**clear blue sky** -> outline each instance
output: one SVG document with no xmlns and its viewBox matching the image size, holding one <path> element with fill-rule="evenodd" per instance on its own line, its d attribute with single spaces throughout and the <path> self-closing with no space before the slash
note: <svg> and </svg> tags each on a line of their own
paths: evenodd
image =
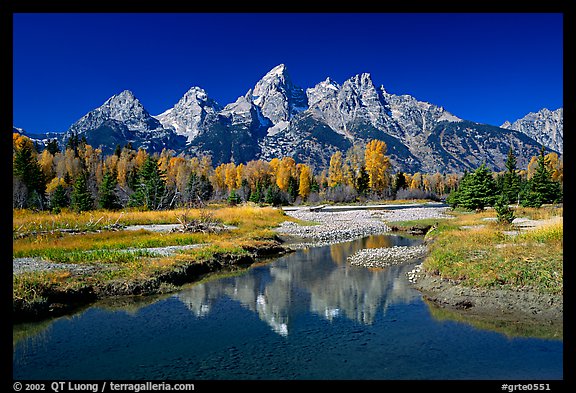
<svg viewBox="0 0 576 393">
<path fill-rule="evenodd" d="M 15 13 L 13 17 L 13 124 L 30 132 L 63 131 L 87 112 L 99 106 L 109 97 L 126 89 L 132 90 L 151 114 L 156 115 L 173 106 L 191 86 L 200 86 L 221 105 L 235 101 L 276 65 L 284 63 L 296 85 L 304 88 L 311 87 L 329 76 L 339 83 L 359 73 L 370 72 L 376 86 L 383 85 L 389 93 L 412 95 L 420 100 L 443 106 L 455 115 L 468 120 L 495 125 L 514 120 L 544 107 L 553 110 L 563 106 L 563 15 L 559 13 L 409 13 L 405 14 L 375 13 L 283 14 L 250 13 L 210 14 L 129 13 L 113 14 L 83 13 Z"/>
</svg>

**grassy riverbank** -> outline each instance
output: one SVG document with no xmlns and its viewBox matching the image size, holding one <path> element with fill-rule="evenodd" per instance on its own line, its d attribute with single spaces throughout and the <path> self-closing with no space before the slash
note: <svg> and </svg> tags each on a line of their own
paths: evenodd
<svg viewBox="0 0 576 393">
<path fill-rule="evenodd" d="M 279 209 L 246 205 L 239 207 L 216 206 L 211 208 L 150 212 L 128 211 L 119 212 L 97 211 L 78 214 L 71 212 L 56 214 L 18 210 L 13 214 L 13 258 L 38 258 L 43 261 L 68 264 L 64 268 L 25 272 L 13 275 L 13 304 L 16 315 L 28 318 L 63 312 L 77 305 L 110 295 L 124 295 L 172 291 L 175 285 L 198 278 L 207 273 L 253 262 L 258 255 L 283 252 L 273 229 L 282 222 L 290 219 Z M 194 223 L 209 223 L 218 227 L 219 231 L 189 232 L 161 232 L 147 229 L 125 230 L 125 226 Z M 159 252 L 161 247 L 189 246 L 168 254 Z M 73 268 L 69 266 L 86 268 L 85 270 Z"/>
<path fill-rule="evenodd" d="M 499 224 L 496 220 L 496 214 L 492 209 L 477 213 L 458 211 L 451 212 L 456 219 L 439 221 L 437 226 L 430 231 L 427 236 L 430 241 L 430 253 L 423 266 L 426 271 L 469 287 L 526 290 L 548 294 L 563 295 L 563 208 L 549 206 L 538 208 L 519 208 L 514 211 L 517 219 L 512 225 Z M 522 227 L 523 222 L 529 224 Z"/>
</svg>

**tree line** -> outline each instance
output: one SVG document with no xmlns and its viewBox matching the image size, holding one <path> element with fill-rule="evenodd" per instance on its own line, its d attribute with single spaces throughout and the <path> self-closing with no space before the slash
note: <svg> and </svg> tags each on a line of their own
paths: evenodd
<svg viewBox="0 0 576 393">
<path fill-rule="evenodd" d="M 256 160 L 245 163 L 223 163 L 214 167 L 210 155 L 188 157 L 175 155 L 173 151 L 165 149 L 160 153 L 149 154 L 145 149 L 134 149 L 128 144 L 123 147 L 117 146 L 113 154 L 103 155 L 101 150 L 91 146 L 82 138 L 70 138 L 67 145 L 60 150 L 54 140 L 40 150 L 28 137 L 13 132 L 13 208 L 29 208 L 59 212 L 63 207 L 78 211 L 132 207 L 150 210 L 170 209 L 210 201 L 227 201 L 230 205 L 249 201 L 260 204 L 283 205 L 326 201 L 348 202 L 391 199 L 444 198 L 454 207 L 475 208 L 494 205 L 498 195 L 505 194 L 510 202 L 521 202 L 534 205 L 561 200 L 562 177 L 563 171 L 562 160 L 554 153 L 544 154 L 543 148 L 539 157 L 533 157 L 526 170 L 518 170 L 513 152 L 509 152 L 505 173 L 492 173 L 484 164 L 472 173 L 417 173 L 392 172 L 390 158 L 386 155 L 387 145 L 382 141 L 374 139 L 365 144 L 358 144 L 343 152 L 336 150 L 331 156 L 329 167 L 318 171 L 311 165 L 296 162 L 290 157 Z"/>
</svg>

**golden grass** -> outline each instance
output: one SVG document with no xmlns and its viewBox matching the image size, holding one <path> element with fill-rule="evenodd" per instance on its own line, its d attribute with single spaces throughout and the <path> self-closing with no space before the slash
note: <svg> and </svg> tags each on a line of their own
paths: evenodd
<svg viewBox="0 0 576 393">
<path fill-rule="evenodd" d="M 204 209 L 184 209 L 148 212 L 126 210 L 122 212 L 94 211 L 79 214 L 67 211 L 57 214 L 43 212 L 37 213 L 21 210 L 14 210 L 13 228 L 15 232 L 29 236 L 15 236 L 13 243 L 13 257 L 40 257 L 57 262 L 78 263 L 98 263 L 102 269 L 88 276 L 72 275 L 69 271 L 59 272 L 37 272 L 20 274 L 13 277 L 13 299 L 31 304 L 43 302 L 46 291 L 56 288 L 62 290 L 90 285 L 102 285 L 111 280 L 129 281 L 149 278 L 161 272 L 166 272 L 176 268 L 180 265 L 208 260 L 218 255 L 241 255 L 249 253 L 245 250 L 272 245 L 276 235 L 272 229 L 285 220 L 292 220 L 280 209 L 250 205 L 231 207 L 212 206 Z M 234 228 L 218 233 L 162 233 L 143 230 L 106 230 L 106 225 L 116 223 L 124 225 L 178 223 L 184 216 L 187 220 L 205 218 L 214 219 Z M 205 244 L 198 248 L 182 251 L 170 256 L 158 256 L 142 250 L 148 248 L 189 244 Z M 76 228 L 93 230 L 72 234 L 54 230 L 58 228 Z"/>
<path fill-rule="evenodd" d="M 561 294 L 563 290 L 563 226 L 561 221 L 526 230 L 515 237 L 509 234 L 510 227 L 482 219 L 496 216 L 494 211 L 478 213 L 457 213 L 454 222 L 445 221 L 439 225 L 439 230 L 435 232 L 430 255 L 425 259 L 424 267 L 428 270 L 436 272 L 445 278 L 458 280 L 467 285 L 484 287 L 501 286 L 516 288 L 528 288 L 536 291 Z M 557 212 L 546 212 L 524 211 L 522 213 L 545 218 L 554 217 Z M 472 227 L 467 229 L 461 229 L 464 225 Z"/>
</svg>

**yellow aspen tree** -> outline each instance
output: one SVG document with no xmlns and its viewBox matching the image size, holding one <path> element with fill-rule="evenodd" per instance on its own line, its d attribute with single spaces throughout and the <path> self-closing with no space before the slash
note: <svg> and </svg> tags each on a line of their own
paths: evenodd
<svg viewBox="0 0 576 393">
<path fill-rule="evenodd" d="M 40 155 L 39 162 L 40 165 L 45 177 L 48 181 L 54 178 L 55 174 L 54 161 L 54 157 L 49 151 L 45 149 Z"/>
<path fill-rule="evenodd" d="M 191 173 L 194 173 L 198 175 L 200 174 L 200 161 L 198 157 L 193 157 L 188 160 L 188 164 L 187 164 L 191 171 Z"/>
<path fill-rule="evenodd" d="M 128 178 L 128 174 L 133 170 L 135 163 L 134 157 L 131 151 L 127 149 L 123 149 L 117 163 L 117 174 L 118 184 L 123 187 L 127 185 Z"/>
<path fill-rule="evenodd" d="M 13 133 L 13 151 L 20 150 L 25 146 L 33 150 L 34 148 L 34 144 L 31 139 L 23 135 L 17 133 Z"/>
<path fill-rule="evenodd" d="M 245 176 L 252 190 L 255 190 L 257 184 L 263 185 L 267 179 L 271 177 L 270 171 L 271 173 L 270 165 L 267 161 L 261 160 L 252 160 L 247 163 L 244 172 L 245 172 Z"/>
<path fill-rule="evenodd" d="M 328 174 L 326 169 L 323 169 L 321 173 L 318 175 L 317 179 L 317 183 L 323 187 L 325 187 L 328 183 Z"/>
<path fill-rule="evenodd" d="M 342 178 L 343 184 L 353 187 L 354 187 L 355 183 L 355 177 L 356 179 L 355 173 L 350 165 L 345 161 L 344 160 L 342 167 Z"/>
<path fill-rule="evenodd" d="M 203 155 L 200 159 L 200 165 L 198 169 L 199 170 L 198 174 L 207 178 L 210 178 L 212 173 L 213 173 L 214 168 L 212 166 L 212 157 L 209 155 Z"/>
<path fill-rule="evenodd" d="M 280 190 L 284 191 L 288 191 L 289 182 L 291 171 L 287 161 L 283 159 L 279 162 L 278 170 L 276 176 L 276 183 Z"/>
<path fill-rule="evenodd" d="M 361 169 L 365 164 L 364 160 L 365 158 L 365 147 L 360 144 L 355 144 L 346 151 L 345 161 L 349 166 L 354 178 L 356 178 L 359 176 Z"/>
<path fill-rule="evenodd" d="M 528 165 L 527 166 L 526 175 L 527 173 L 527 179 L 530 180 L 534 175 L 536 171 L 536 169 L 538 165 L 538 157 L 533 155 Z"/>
<path fill-rule="evenodd" d="M 165 148 L 163 148 L 160 154 L 158 161 L 158 166 L 161 172 L 167 173 L 171 157 L 172 157 L 172 153 L 168 150 Z"/>
<path fill-rule="evenodd" d="M 143 148 L 139 148 L 141 149 L 138 149 L 136 156 L 134 159 L 134 164 L 137 169 L 137 170 L 142 167 L 143 163 L 145 162 L 149 155 Z"/>
<path fill-rule="evenodd" d="M 545 163 L 546 161 L 548 171 L 550 171 L 551 175 L 551 179 L 554 181 L 561 181 L 563 178 L 563 164 L 556 153 L 552 152 L 545 155 Z"/>
<path fill-rule="evenodd" d="M 181 157 L 173 158 L 175 160 L 174 165 L 172 165 L 173 169 L 176 187 L 178 191 L 183 192 L 186 190 L 192 171 L 190 164 L 190 162 L 185 159 Z"/>
<path fill-rule="evenodd" d="M 54 155 L 54 159 L 53 160 L 54 164 L 55 176 L 58 177 L 63 178 L 66 172 L 66 168 L 64 156 L 65 155 L 60 152 L 59 152 Z"/>
<path fill-rule="evenodd" d="M 71 179 L 76 179 L 81 170 L 81 163 L 79 157 L 76 157 L 75 152 L 71 149 L 66 149 L 64 156 L 65 168 L 66 168 L 64 176 L 65 176 L 66 172 Z"/>
<path fill-rule="evenodd" d="M 46 189 L 46 193 L 49 195 L 51 195 L 54 191 L 58 185 L 62 185 L 62 186 L 66 187 L 66 185 L 63 179 L 58 177 L 55 177 L 47 184 Z"/>
<path fill-rule="evenodd" d="M 166 185 L 169 187 L 174 187 L 176 190 L 181 192 L 184 189 L 180 187 L 182 184 L 177 182 L 177 178 L 179 171 L 180 167 L 186 166 L 186 160 L 182 157 L 167 157 L 167 165 L 165 165 L 166 181 Z M 163 165 L 159 165 L 162 171 Z"/>
<path fill-rule="evenodd" d="M 446 191 L 449 192 L 456 190 L 458 186 L 459 182 L 459 175 L 455 173 L 451 173 L 446 175 L 445 180 L 445 185 L 447 189 Z"/>
<path fill-rule="evenodd" d="M 410 185 L 410 189 L 416 190 L 414 189 L 420 189 L 422 186 L 422 175 L 420 172 L 416 172 L 412 177 L 412 179 Z"/>
<path fill-rule="evenodd" d="M 120 157 L 115 154 L 113 154 L 105 157 L 104 162 L 104 170 L 107 171 L 112 171 L 117 170 L 117 165 Z"/>
<path fill-rule="evenodd" d="M 430 175 L 428 174 L 424 174 L 422 178 L 422 182 L 424 190 L 428 192 L 431 192 L 431 186 Z"/>
<path fill-rule="evenodd" d="M 216 189 L 223 190 L 227 187 L 226 184 L 226 169 L 227 165 L 223 163 L 222 163 L 214 169 L 214 172 L 212 178 L 212 182 Z"/>
<path fill-rule="evenodd" d="M 311 182 L 311 170 L 309 166 L 305 164 L 300 164 L 299 188 L 299 194 L 303 199 L 307 198 L 310 192 Z"/>
<path fill-rule="evenodd" d="M 98 185 L 101 184 L 102 181 L 104 176 L 104 165 L 102 161 L 101 160 L 97 160 L 99 161 L 96 163 L 95 171 L 95 175 L 96 181 Z"/>
<path fill-rule="evenodd" d="M 366 146 L 365 153 L 365 164 L 366 170 L 369 176 L 369 187 L 375 191 L 383 191 L 389 184 L 388 174 L 390 166 L 390 161 L 389 157 L 385 155 L 387 148 L 385 142 L 374 139 L 369 142 Z"/>
<path fill-rule="evenodd" d="M 280 159 L 275 157 L 276 158 L 272 158 L 269 163 L 270 175 L 273 182 L 276 182 L 276 180 L 278 172 L 280 165 Z"/>
<path fill-rule="evenodd" d="M 225 184 L 228 190 L 229 191 L 230 191 L 236 187 L 236 168 L 235 163 L 231 162 L 225 165 Z"/>
<path fill-rule="evenodd" d="M 432 176 L 433 187 L 433 191 L 437 194 L 442 196 L 445 192 L 445 184 L 444 177 L 441 173 L 437 172 Z"/>
<path fill-rule="evenodd" d="M 296 177 L 296 164 L 294 159 L 290 157 L 283 157 L 279 162 L 277 171 L 276 176 L 276 183 L 279 188 L 283 191 L 287 191 L 290 183 L 290 177 Z"/>
<path fill-rule="evenodd" d="M 235 188 L 240 189 L 242 186 L 242 182 L 244 179 L 244 173 L 245 165 L 242 163 L 240 163 L 236 168 L 236 183 Z"/>
<path fill-rule="evenodd" d="M 339 184 L 343 184 L 344 179 L 344 175 L 342 165 L 342 155 L 341 151 L 337 151 L 332 154 L 330 160 L 330 164 L 328 172 L 328 187 L 334 187 Z"/>
<path fill-rule="evenodd" d="M 410 187 L 412 180 L 412 175 L 411 175 L 407 173 L 403 173 L 404 178 L 405 180 L 405 184 L 409 187 Z"/>
</svg>

